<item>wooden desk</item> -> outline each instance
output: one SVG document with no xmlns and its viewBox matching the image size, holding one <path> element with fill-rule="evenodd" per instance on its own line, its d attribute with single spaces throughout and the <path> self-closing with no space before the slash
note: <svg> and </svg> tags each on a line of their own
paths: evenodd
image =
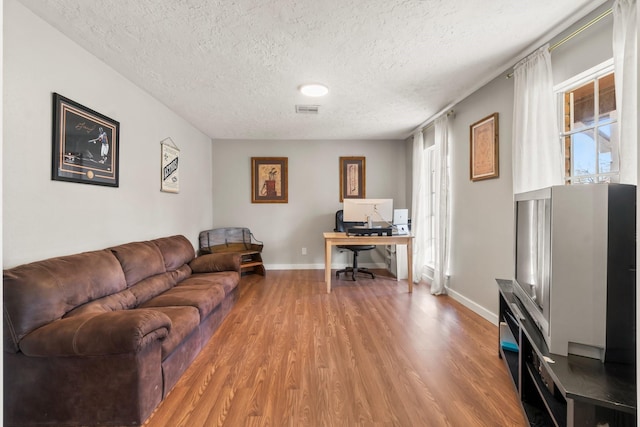
<svg viewBox="0 0 640 427">
<path fill-rule="evenodd" d="M 331 293 L 331 281 L 332 271 L 331 266 L 332 246 L 339 245 L 407 245 L 408 280 L 408 292 L 412 294 L 413 288 L 412 265 L 412 245 L 413 235 L 407 235 L 377 236 L 376 235 L 366 236 L 348 236 L 343 232 L 323 232 L 325 243 L 325 280 L 327 287 L 327 293 Z"/>
</svg>

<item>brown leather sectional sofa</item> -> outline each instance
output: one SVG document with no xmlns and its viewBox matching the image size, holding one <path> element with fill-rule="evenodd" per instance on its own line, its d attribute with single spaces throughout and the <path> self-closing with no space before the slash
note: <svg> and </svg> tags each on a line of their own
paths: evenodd
<svg viewBox="0 0 640 427">
<path fill-rule="evenodd" d="M 240 275 L 240 255 L 230 253 L 205 255 L 195 258 L 194 246 L 183 236 L 174 236 L 149 241 L 129 243 L 111 248 L 34 262 L 4 271 L 4 426 L 141 425 L 171 389 L 221 323 L 237 298 Z"/>
</svg>

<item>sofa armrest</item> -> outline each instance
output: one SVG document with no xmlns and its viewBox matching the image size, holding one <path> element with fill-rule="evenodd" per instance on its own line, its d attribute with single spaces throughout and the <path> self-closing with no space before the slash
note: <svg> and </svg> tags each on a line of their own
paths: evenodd
<svg viewBox="0 0 640 427">
<path fill-rule="evenodd" d="M 134 353 L 139 351 L 150 343 L 164 339 L 168 334 L 171 327 L 171 321 L 168 316 L 158 311 L 143 309 L 132 309 L 101 313 L 90 313 L 57 320 L 35 330 L 24 337 L 19 344 L 21 351 L 28 356 L 44 357 L 61 356 L 92 356 L 114 354 Z"/>
<path fill-rule="evenodd" d="M 225 252 L 223 253 L 215 253 L 202 255 L 192 260 L 189 265 L 194 273 L 203 273 L 227 271 L 234 271 L 241 272 L 241 262 L 242 254 L 235 252 Z"/>
</svg>

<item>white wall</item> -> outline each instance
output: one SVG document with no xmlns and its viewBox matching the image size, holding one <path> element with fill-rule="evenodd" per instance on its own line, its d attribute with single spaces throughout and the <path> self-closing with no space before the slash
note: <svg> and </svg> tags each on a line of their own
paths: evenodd
<svg viewBox="0 0 640 427">
<path fill-rule="evenodd" d="M 452 190 L 452 204 L 451 267 L 450 292 L 476 306 L 472 307 L 481 314 L 483 308 L 497 314 L 497 286 L 494 278 L 510 278 L 512 274 L 512 258 L 513 224 L 511 149 L 513 94 L 513 81 L 502 77 L 496 79 L 454 107 L 455 117 L 452 122 L 451 170 Z M 494 112 L 498 112 L 499 172 L 499 178 L 473 182 L 469 175 L 470 148 L 469 143 L 469 126 Z"/>
<path fill-rule="evenodd" d="M 613 24 L 613 17 L 610 15 L 555 49 L 551 52 L 554 84 L 558 84 L 583 72 L 594 66 L 612 58 L 613 54 L 613 42 L 612 38 Z M 606 3 L 588 16 L 556 38 L 549 44 L 553 45 L 558 40 L 562 39 L 564 35 L 571 32 L 578 27 L 611 7 L 611 2 Z"/>
<path fill-rule="evenodd" d="M 14 0 L 5 0 L 4 5 L 4 24 L 3 211 L 3 259 L 5 268 L 30 261 L 87 250 L 99 249 L 116 244 L 176 234 L 185 234 L 196 247 L 198 231 L 210 227 L 212 214 L 211 189 L 211 146 L 210 139 L 170 111 L 163 105 L 37 17 Z M 120 187 L 116 188 L 56 181 L 51 181 L 52 109 L 52 92 L 56 92 L 120 122 Z M 160 193 L 160 140 L 170 136 L 181 150 L 180 167 L 180 194 Z"/>
<path fill-rule="evenodd" d="M 395 208 L 407 208 L 404 141 L 361 141 L 351 140 L 339 141 L 253 140 L 215 140 L 213 145 L 213 227 L 241 226 L 250 228 L 256 238 L 264 242 L 263 258 L 267 268 L 276 269 L 324 268 L 324 250 L 322 233 L 334 229 L 335 212 L 342 207 L 339 198 L 339 156 L 364 156 L 366 160 L 366 196 L 372 198 L 393 198 Z M 288 157 L 288 204 L 251 204 L 251 157 Z M 383 258 L 371 253 L 363 253 L 361 259 L 363 263 L 383 263 Z M 334 267 L 341 266 L 350 261 L 345 254 L 335 254 Z M 300 254 L 303 247 L 307 248 L 307 255 Z"/>
<path fill-rule="evenodd" d="M 503 74 L 453 107 L 455 114 L 452 124 L 452 195 L 451 276 L 449 294 L 488 319 L 495 321 L 498 308 L 498 293 L 495 278 L 513 278 L 512 126 L 513 106 L 513 78 L 507 80 L 506 75 L 512 70 L 506 70 Z M 552 52 L 554 83 L 559 83 L 612 57 L 612 18 L 609 16 Z M 475 182 L 469 180 L 469 125 L 495 112 L 499 113 L 500 178 Z M 603 11 L 609 4 L 600 8 L 552 40 L 552 44 Z"/>
</svg>

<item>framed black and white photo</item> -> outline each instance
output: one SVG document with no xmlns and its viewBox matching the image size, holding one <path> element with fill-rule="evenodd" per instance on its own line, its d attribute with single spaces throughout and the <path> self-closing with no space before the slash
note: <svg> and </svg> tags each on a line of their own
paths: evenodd
<svg viewBox="0 0 640 427">
<path fill-rule="evenodd" d="M 53 97 L 52 180 L 82 183 L 115 187 L 119 187 L 119 122 L 58 94 L 54 92 Z"/>
</svg>

